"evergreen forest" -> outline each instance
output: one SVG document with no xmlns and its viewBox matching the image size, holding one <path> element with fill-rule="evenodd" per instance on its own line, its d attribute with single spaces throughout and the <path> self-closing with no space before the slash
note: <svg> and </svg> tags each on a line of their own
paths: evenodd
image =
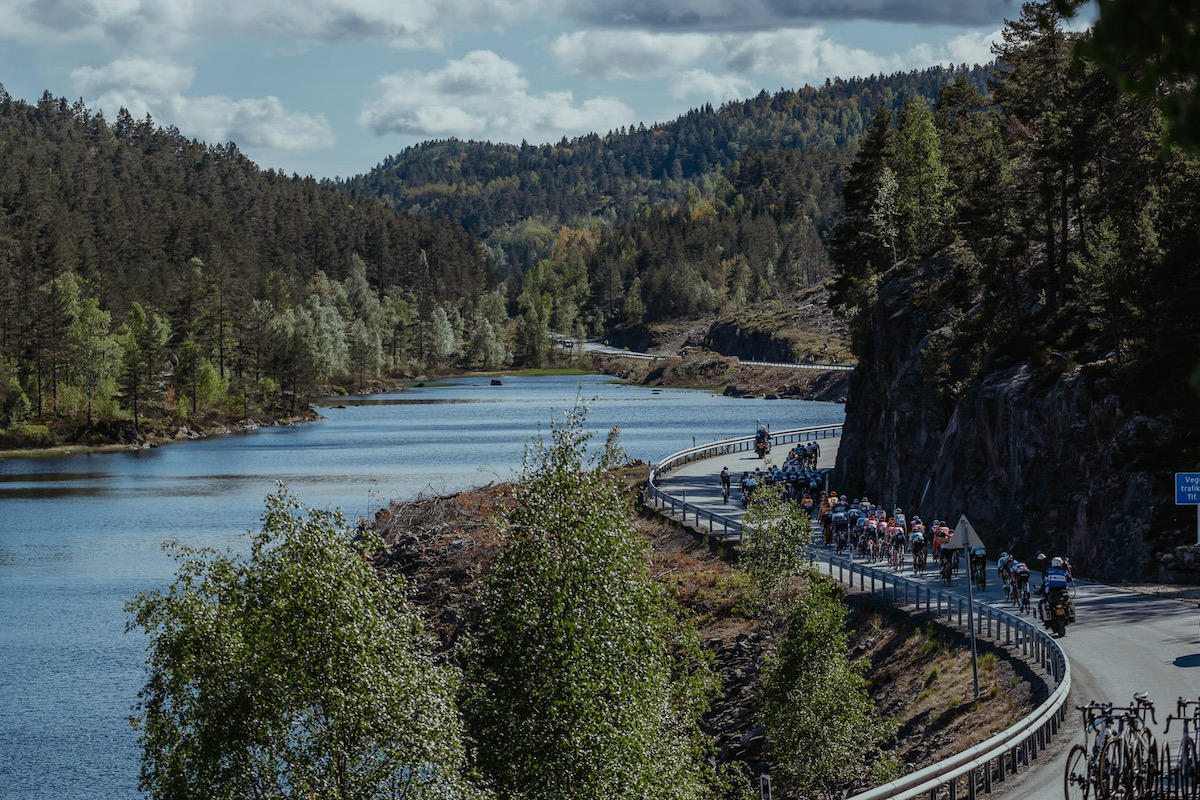
<svg viewBox="0 0 1200 800">
<path fill-rule="evenodd" d="M 348 195 L 327 184 L 259 169 L 232 144 L 207 145 L 123 112 L 113 121 L 46 93 L 36 105 L 13 99 L 0 88 L 0 313 L 0 427 L 9 427 L 13 445 L 45 436 L 44 421 L 121 440 L 135 439 L 146 425 L 215 415 L 234 419 L 294 412 L 313 394 L 343 382 L 356 388 L 385 369 L 412 362 L 435 362 L 451 351 L 457 329 L 505 324 L 496 271 L 477 240 L 453 222 L 398 212 L 379 199 Z M 497 336 L 481 343 L 487 359 L 499 360 Z"/>
</svg>

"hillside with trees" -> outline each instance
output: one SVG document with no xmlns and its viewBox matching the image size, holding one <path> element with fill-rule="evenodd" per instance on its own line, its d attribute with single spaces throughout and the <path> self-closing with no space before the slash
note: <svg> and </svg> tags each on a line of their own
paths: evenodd
<svg viewBox="0 0 1200 800">
<path fill-rule="evenodd" d="M 986 68 L 964 66 L 826 82 L 825 86 L 762 93 L 751 99 L 695 109 L 673 121 L 589 135 L 542 146 L 440 141 L 414 146 L 340 185 L 349 192 L 379 195 L 402 209 L 455 220 L 482 237 L 506 281 L 512 312 L 525 330 L 548 328 L 569 335 L 619 335 L 623 328 L 739 310 L 749 303 L 789 297 L 830 277 L 826 240 L 839 213 L 842 170 L 878 108 L 898 110 L 906 97 L 934 98 L 943 86 L 959 77 L 982 89 L 987 79 Z M 545 358 L 530 347 L 539 336 L 517 334 L 516 352 L 535 364 Z"/>
<path fill-rule="evenodd" d="M 1172 506 L 1172 472 L 1191 468 L 1200 450 L 1200 336 L 1188 288 L 1200 280 L 1200 161 L 1170 141 L 1164 109 L 1179 105 L 1170 98 L 1192 92 L 1190 83 L 1164 84 L 1151 96 L 1127 95 L 1097 60 L 1090 35 L 1066 31 L 1053 2 L 1028 3 L 1004 32 L 988 97 L 961 80 L 946 87 L 932 106 L 911 97 L 896 116 L 885 108 L 876 116 L 846 174 L 844 213 L 833 234 L 834 300 L 850 318 L 853 345 L 861 367 L 852 380 L 838 470 L 843 481 L 906 507 L 963 509 L 998 552 L 1018 546 L 1031 559 L 1037 550 L 1067 554 L 1084 574 L 1111 579 L 1186 578 L 1176 547 L 1194 540 L 1194 517 Z M 1122 68 L 1137 72 L 1138 62 L 1126 59 Z"/>
<path fill-rule="evenodd" d="M 144 427 L 178 426 L 206 419 L 272 416 L 304 408 L 303 398 L 337 383 L 360 387 L 386 366 L 433 363 L 455 348 L 464 332 L 477 334 L 480 360 L 500 360 L 504 309 L 492 263 L 475 238 L 454 223 L 400 212 L 376 198 L 349 197 L 326 184 L 257 168 L 233 144 L 209 146 L 123 112 L 111 122 L 86 108 L 46 94 L 36 105 L 16 100 L 0 89 L 0 272 L 0 428 L 9 427 L 12 443 L 46 438 L 44 423 L 65 431 L 79 426 L 78 438 L 138 439 Z"/>
</svg>

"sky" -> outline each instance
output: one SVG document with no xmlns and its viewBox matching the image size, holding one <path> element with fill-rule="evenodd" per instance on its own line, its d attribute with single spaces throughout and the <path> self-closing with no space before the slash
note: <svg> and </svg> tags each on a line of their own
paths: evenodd
<svg viewBox="0 0 1200 800">
<path fill-rule="evenodd" d="M 1020 16 L 1015 0 L 435 0 L 0 0 L 0 82 L 13 98 L 36 102 L 44 93 L 84 102 L 113 121 L 121 107 L 211 145 L 232 141 L 260 166 L 322 179 L 368 172 L 387 157 L 424 140 L 452 138 L 538 144 L 633 125 L 669 121 L 692 108 L 848 77 L 921 69 L 936 64 L 987 63 L 1006 18 Z"/>
</svg>

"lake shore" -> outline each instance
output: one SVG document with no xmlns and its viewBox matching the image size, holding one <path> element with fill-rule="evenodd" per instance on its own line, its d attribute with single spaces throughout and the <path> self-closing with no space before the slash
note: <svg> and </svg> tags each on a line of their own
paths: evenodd
<svg viewBox="0 0 1200 800">
<path fill-rule="evenodd" d="M 742 366 L 734 359 L 699 350 L 654 361 L 629 359 L 601 354 L 578 359 L 565 366 L 491 370 L 447 368 L 397 379 L 375 380 L 358 392 L 326 395 L 301 413 L 232 421 L 219 419 L 183 420 L 170 425 L 160 421 L 138 432 L 126 421 L 111 421 L 72 434 L 81 438 L 55 438 L 44 445 L 25 443 L 12 447 L 0 447 L 0 458 L 40 458 L 111 452 L 130 452 L 213 436 L 247 432 L 263 427 L 300 424 L 322 418 L 314 407 L 337 405 L 337 398 L 399 392 L 411 388 L 442 385 L 466 378 L 486 378 L 503 381 L 504 377 L 527 377 L 600 374 L 612 376 L 615 382 L 641 386 L 694 389 L 728 396 L 844 402 L 849 374 Z"/>
</svg>

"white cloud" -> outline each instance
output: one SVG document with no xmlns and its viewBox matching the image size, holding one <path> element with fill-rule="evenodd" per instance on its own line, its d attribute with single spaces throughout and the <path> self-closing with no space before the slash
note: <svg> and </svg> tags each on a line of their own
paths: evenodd
<svg viewBox="0 0 1200 800">
<path fill-rule="evenodd" d="M 328 42 L 375 41 L 398 47 L 442 47 L 451 35 L 473 30 L 498 29 L 536 15 L 558 0 L 0 0 L 0 38 L 36 42 L 90 41 L 106 42 L 117 50 L 126 51 L 131 47 L 171 48 L 205 35 L 278 35 L 286 38 Z"/>
<path fill-rule="evenodd" d="M 249 151 L 260 148 L 293 152 L 301 152 L 334 146 L 334 134 L 323 114 L 314 115 L 287 111 L 280 100 L 273 96 L 250 99 L 235 99 L 215 95 L 194 98 L 174 97 L 169 101 L 167 115 L 186 134 L 210 142 L 234 141 L 243 149 Z"/>
<path fill-rule="evenodd" d="M 88 104 L 101 110 L 112 120 L 123 106 L 137 119 L 149 114 L 160 124 L 174 124 L 184 135 L 213 143 L 232 140 L 248 151 L 258 148 L 296 152 L 333 146 L 333 131 L 324 116 L 288 111 L 277 97 L 236 99 L 220 95 L 193 97 L 186 94 L 194 78 L 194 69 L 160 59 L 121 59 L 100 67 L 83 66 L 72 71 L 71 76 L 82 92 L 96 98 Z"/>
<path fill-rule="evenodd" d="M 599 29 L 560 35 L 550 49 L 560 66 L 573 74 L 602 80 L 623 79 L 669 78 L 672 98 L 716 102 L 748 96 L 763 87 L 819 85 L 828 77 L 860 77 L 928 67 L 932 65 L 983 64 L 991 60 L 990 44 L 1001 36 L 999 32 L 968 31 L 949 40 L 921 43 L 901 52 L 876 52 L 844 43 L 818 26 L 752 33 L 677 33 Z"/>
<path fill-rule="evenodd" d="M 551 45 L 551 53 L 563 68 L 578 75 L 605 78 L 636 78 L 670 73 L 719 56 L 721 48 L 719 36 L 695 33 L 659 33 L 644 31 L 591 30 L 574 32 L 557 36 Z"/>
<path fill-rule="evenodd" d="M 718 103 L 746 97 L 754 92 L 752 85 L 740 77 L 729 75 L 717 75 L 702 69 L 690 69 L 677 74 L 671 82 L 669 92 L 673 98 L 683 100 L 695 98 Z"/>
<path fill-rule="evenodd" d="M 608 79 L 657 77 L 675 75 L 677 83 L 689 81 L 683 74 L 693 70 L 737 76 L 742 85 L 757 82 L 759 86 L 777 82 L 791 85 L 824 80 L 827 76 L 867 75 L 904 68 L 908 61 L 896 55 L 882 55 L 842 44 L 827 37 L 820 27 L 811 27 L 748 34 L 654 33 L 638 31 L 594 30 L 559 36 L 551 49 L 562 67 L 576 74 Z M 725 86 L 735 78 L 726 77 Z"/>
<path fill-rule="evenodd" d="M 84 93 L 94 93 L 98 91 L 106 91 L 119 87 L 128 91 L 134 91 L 156 97 L 164 97 L 184 92 L 193 82 L 195 71 L 191 68 L 178 65 L 163 59 L 146 59 L 132 58 L 116 60 L 102 67 L 83 66 L 72 71 L 70 76 Z"/>
<path fill-rule="evenodd" d="M 951 39 L 946 43 L 942 63 L 975 65 L 973 64 L 985 64 L 993 60 L 994 56 L 991 51 L 991 45 L 1002 40 L 1002 30 L 998 29 L 990 33 L 974 32 L 968 32 Z"/>
<path fill-rule="evenodd" d="M 393 133 L 430 137 L 485 138 L 497 141 L 517 142 L 523 139 L 540 142 L 613 128 L 629 122 L 635 115 L 628 105 L 614 98 L 598 97 L 578 103 L 570 91 L 531 93 L 518 65 L 483 49 L 469 53 L 464 58 L 448 62 L 444 68 L 430 72 L 406 71 L 386 76 L 378 82 L 378 96 L 363 109 L 358 122 L 378 135 Z"/>
</svg>

